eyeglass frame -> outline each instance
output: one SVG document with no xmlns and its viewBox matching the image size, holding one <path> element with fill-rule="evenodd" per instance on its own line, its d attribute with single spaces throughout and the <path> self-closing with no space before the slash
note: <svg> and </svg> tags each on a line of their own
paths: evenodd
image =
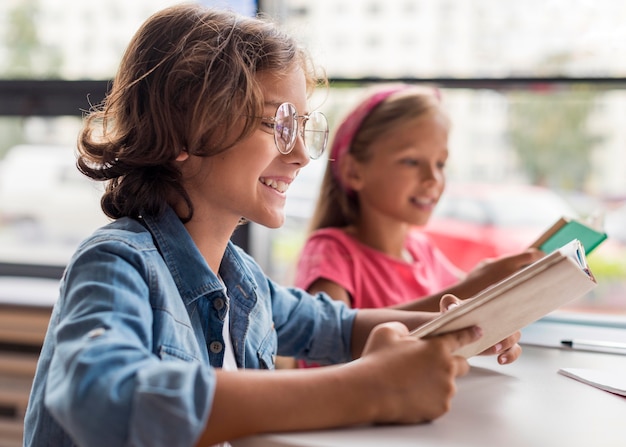
<svg viewBox="0 0 626 447">
<path fill-rule="evenodd" d="M 274 137 L 274 141 L 276 148 L 281 154 L 286 155 L 292 152 L 296 144 L 297 135 L 299 134 L 302 138 L 309 158 L 314 160 L 320 158 L 328 148 L 329 126 L 327 118 L 321 111 L 314 111 L 308 114 L 298 116 L 296 106 L 289 102 L 284 102 L 277 106 L 275 115 L 271 117 L 258 116 L 259 119 L 271 122 L 275 125 L 272 128 L 272 133 Z M 306 124 L 311 118 L 311 116 L 323 117 L 326 129 L 323 131 L 324 137 L 323 147 L 317 156 L 312 156 L 309 147 L 306 142 Z M 283 106 L 287 106 L 291 112 L 292 109 L 294 112 L 292 116 L 295 123 L 295 132 L 291 142 L 287 145 L 288 149 L 286 150 L 281 150 L 279 142 L 281 136 L 277 131 L 278 113 Z M 300 119 L 302 119 L 302 126 L 300 126 Z"/>
</svg>

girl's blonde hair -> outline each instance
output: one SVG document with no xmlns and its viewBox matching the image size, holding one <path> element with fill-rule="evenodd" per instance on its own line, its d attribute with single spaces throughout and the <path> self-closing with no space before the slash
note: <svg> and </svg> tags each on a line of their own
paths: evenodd
<svg viewBox="0 0 626 447">
<path fill-rule="evenodd" d="M 358 196 L 342 184 L 338 167 L 343 156 L 349 154 L 359 162 L 366 162 L 373 156 L 370 149 L 373 142 L 384 134 L 390 136 L 389 130 L 435 110 L 440 108 L 440 99 L 438 90 L 401 84 L 389 87 L 378 88 L 371 93 L 350 112 L 339 125 L 335 133 L 315 210 L 310 223 L 309 230 L 314 231 L 321 228 L 334 227 L 340 228 L 356 223 L 360 212 Z"/>
<path fill-rule="evenodd" d="M 159 214 L 176 195 L 181 196 L 189 209 L 183 221 L 190 220 L 194 212 L 191 200 L 182 185 L 180 172 L 174 162 L 182 150 L 199 156 L 212 156 L 228 149 L 255 131 L 264 105 L 263 93 L 257 79 L 257 73 L 271 71 L 277 75 L 286 74 L 295 64 L 304 68 L 309 94 L 324 78 L 317 75 L 308 56 L 295 40 L 267 21 L 246 17 L 227 11 L 209 9 L 191 4 L 171 7 L 154 14 L 141 27 L 132 39 L 124 55 L 111 89 L 104 102 L 87 116 L 84 128 L 79 137 L 79 169 L 90 178 L 108 182 L 101 203 L 104 213 L 113 218 Z"/>
</svg>

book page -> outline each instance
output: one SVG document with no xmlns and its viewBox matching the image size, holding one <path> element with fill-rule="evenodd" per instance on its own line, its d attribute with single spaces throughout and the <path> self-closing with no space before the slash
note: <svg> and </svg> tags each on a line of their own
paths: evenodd
<svg viewBox="0 0 626 447">
<path fill-rule="evenodd" d="M 469 357 L 479 353 L 554 310 L 564 304 L 582 296 L 596 286 L 596 282 L 588 269 L 582 248 L 578 241 L 573 241 L 570 246 L 557 250 L 478 294 L 416 329 L 411 334 L 419 338 L 437 335 L 476 325 L 482 328 L 484 334 L 479 340 L 461 348 L 456 354 Z"/>
<path fill-rule="evenodd" d="M 581 368 L 560 368 L 558 373 L 600 389 L 606 391 L 623 396 L 626 396 L 626 370 L 620 371 L 611 371 Z"/>
</svg>

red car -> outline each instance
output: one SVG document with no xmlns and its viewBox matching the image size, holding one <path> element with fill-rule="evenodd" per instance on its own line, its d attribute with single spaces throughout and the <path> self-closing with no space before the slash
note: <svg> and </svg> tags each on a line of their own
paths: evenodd
<svg viewBox="0 0 626 447">
<path fill-rule="evenodd" d="M 575 217 L 576 214 L 566 201 L 554 192 L 546 188 L 524 185 L 490 184 L 449 184 L 427 226 L 422 229 L 451 261 L 465 271 L 470 271 L 480 260 L 519 252 L 527 247 L 545 230 L 562 216 Z"/>
</svg>

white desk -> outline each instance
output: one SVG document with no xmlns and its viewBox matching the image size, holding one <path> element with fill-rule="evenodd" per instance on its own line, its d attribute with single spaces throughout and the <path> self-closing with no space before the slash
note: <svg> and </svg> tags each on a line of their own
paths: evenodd
<svg viewBox="0 0 626 447">
<path fill-rule="evenodd" d="M 586 352 L 576 352 L 544 347 L 524 346 L 524 353 L 513 365 L 497 366 L 494 357 L 476 357 L 470 360 L 472 368 L 468 375 L 458 379 L 458 388 L 450 412 L 431 423 L 407 426 L 392 426 L 364 427 L 257 436 L 233 442 L 234 447 L 315 447 L 432 446 L 441 447 L 480 446 L 535 447 L 552 446 L 575 447 L 579 446 L 626 447 L 626 398 L 606 392 L 556 373 L 559 368 L 573 367 L 607 369 L 626 373 L 626 356 Z"/>
</svg>

